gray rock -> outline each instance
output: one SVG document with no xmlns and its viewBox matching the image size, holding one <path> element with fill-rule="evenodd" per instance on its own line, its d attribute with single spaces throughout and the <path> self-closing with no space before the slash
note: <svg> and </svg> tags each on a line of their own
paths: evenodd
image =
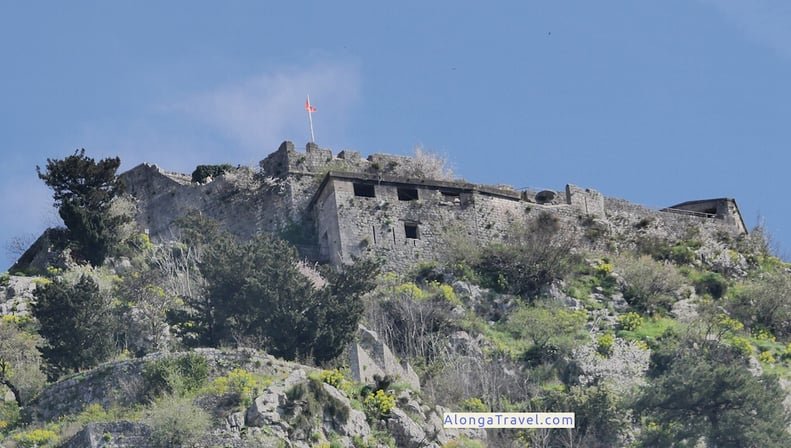
<svg viewBox="0 0 791 448">
<path fill-rule="evenodd" d="M 426 439 L 426 432 L 401 409 L 395 408 L 390 411 L 390 415 L 387 421 L 387 427 L 390 431 L 399 447 L 410 448 L 416 448 L 422 446 Z"/>
<path fill-rule="evenodd" d="M 420 382 L 418 376 L 407 362 L 399 362 L 387 345 L 379 339 L 376 333 L 360 325 L 357 334 L 358 342 L 351 343 L 347 349 L 352 377 L 357 381 L 368 384 L 374 383 L 374 376 L 383 377 L 387 375 L 402 380 L 416 390 L 420 390 Z"/>
<path fill-rule="evenodd" d="M 370 434 L 371 430 L 366 420 L 366 416 L 363 412 L 356 410 L 351 407 L 351 403 L 349 399 L 345 394 L 329 384 L 323 383 L 322 386 L 325 392 L 338 403 L 348 409 L 348 415 L 344 421 L 336 416 L 332 418 L 330 430 L 344 436 L 353 437 L 357 436 L 366 437 Z"/>
</svg>

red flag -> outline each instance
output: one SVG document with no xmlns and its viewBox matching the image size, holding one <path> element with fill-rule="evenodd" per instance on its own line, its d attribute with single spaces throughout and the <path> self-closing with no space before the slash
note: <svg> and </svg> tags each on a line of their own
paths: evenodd
<svg viewBox="0 0 791 448">
<path fill-rule="evenodd" d="M 306 99 L 305 106 L 305 110 L 311 113 L 314 112 L 316 112 L 316 108 L 309 103 L 309 100 Z"/>
</svg>

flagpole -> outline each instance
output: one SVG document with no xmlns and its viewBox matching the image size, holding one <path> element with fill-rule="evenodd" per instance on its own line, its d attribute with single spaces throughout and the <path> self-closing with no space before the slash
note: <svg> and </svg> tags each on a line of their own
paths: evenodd
<svg viewBox="0 0 791 448">
<path fill-rule="evenodd" d="M 312 108 L 310 104 L 309 95 L 307 95 L 307 109 L 309 117 L 309 121 L 311 136 L 311 143 L 315 143 L 315 139 L 312 120 Z"/>
</svg>

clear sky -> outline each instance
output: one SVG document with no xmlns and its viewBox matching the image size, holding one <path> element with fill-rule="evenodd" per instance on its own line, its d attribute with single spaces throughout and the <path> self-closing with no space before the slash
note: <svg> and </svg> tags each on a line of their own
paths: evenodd
<svg viewBox="0 0 791 448">
<path fill-rule="evenodd" d="M 255 164 L 286 139 L 303 148 L 309 134 L 303 103 L 307 92 L 318 110 L 314 115 L 317 143 L 328 148 L 407 154 L 417 145 L 447 155 L 459 175 L 475 182 L 559 189 L 570 182 L 653 207 L 662 207 L 687 200 L 714 197 L 735 197 L 750 228 L 761 218 L 782 249 L 791 247 L 791 211 L 788 203 L 791 125 L 791 2 L 781 0 L 545 1 L 281 1 L 113 1 L 26 2 L 0 0 L 0 243 L 17 236 L 34 235 L 58 221 L 49 192 L 35 175 L 35 167 L 84 147 L 93 158 L 120 155 L 125 170 L 147 160 L 170 170 L 190 172 L 200 163 Z M 0 270 L 13 263 L 11 255 L 3 251 Z"/>
</svg>

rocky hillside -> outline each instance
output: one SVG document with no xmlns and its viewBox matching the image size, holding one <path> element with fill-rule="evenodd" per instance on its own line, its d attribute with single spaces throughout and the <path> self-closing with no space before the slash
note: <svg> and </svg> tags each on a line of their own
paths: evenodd
<svg viewBox="0 0 791 448">
<path fill-rule="evenodd" d="M 0 278 L 0 447 L 269 447 L 434 447 L 791 446 L 791 267 L 773 255 L 760 228 L 746 235 L 723 232 L 692 220 L 674 220 L 670 230 L 662 220 L 632 219 L 625 205 L 599 216 L 558 217 L 537 210 L 523 222 L 514 222 L 502 241 L 482 242 L 465 233 L 448 233 L 441 256 L 429 262 L 418 258 L 407 270 L 385 271 L 375 256 L 338 268 L 305 263 L 287 239 L 300 229 L 277 234 L 233 235 L 223 224 L 187 210 L 169 225 L 179 228 L 168 241 L 153 243 L 136 223 L 124 218 L 120 196 L 91 212 L 72 196 L 62 195 L 59 205 L 71 228 L 50 231 L 46 250 L 35 250 L 37 271 L 17 270 Z M 451 430 L 443 427 L 442 414 L 448 411 L 507 412 L 575 412 L 574 430 Z"/>
</svg>

